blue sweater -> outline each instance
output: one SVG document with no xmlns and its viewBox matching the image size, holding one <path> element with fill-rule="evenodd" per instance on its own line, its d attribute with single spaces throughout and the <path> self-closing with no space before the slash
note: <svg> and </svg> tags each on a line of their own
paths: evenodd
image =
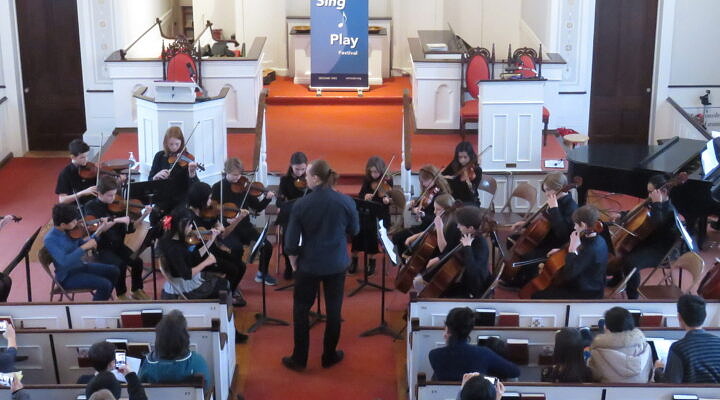
<svg viewBox="0 0 720 400">
<path fill-rule="evenodd" d="M 140 368 L 138 375 L 142 382 L 157 383 L 169 383 L 182 382 L 187 380 L 194 375 L 202 375 L 205 381 L 204 386 L 206 391 L 214 384 L 213 380 L 206 362 L 201 355 L 191 351 L 187 356 L 180 359 L 174 360 L 167 360 L 159 359 L 154 352 L 148 355 Z"/>
<path fill-rule="evenodd" d="M 288 226 L 285 235 L 285 251 L 287 255 L 294 255 L 298 256 L 297 266 L 299 271 L 318 276 L 335 274 L 344 272 L 350 261 L 347 250 L 347 235 L 354 236 L 359 232 L 359 218 L 355 203 L 349 196 L 339 193 L 328 187 L 318 187 L 311 193 L 296 201 L 292 209 Z M 302 246 L 299 246 L 299 241 L 302 236 Z"/>
<path fill-rule="evenodd" d="M 83 266 L 82 256 L 86 253 L 80 246 L 86 242 L 82 239 L 72 239 L 64 232 L 54 227 L 47 233 L 44 239 L 44 245 L 54 260 L 56 279 L 62 283 L 70 274 L 72 270 Z"/>
<path fill-rule="evenodd" d="M 461 381 L 464 373 L 478 372 L 503 379 L 519 377 L 520 371 L 518 367 L 486 347 L 469 344 L 468 342 L 449 339 L 447 346 L 431 350 L 429 354 L 429 360 L 434 372 L 433 379 L 444 381 Z"/>
</svg>

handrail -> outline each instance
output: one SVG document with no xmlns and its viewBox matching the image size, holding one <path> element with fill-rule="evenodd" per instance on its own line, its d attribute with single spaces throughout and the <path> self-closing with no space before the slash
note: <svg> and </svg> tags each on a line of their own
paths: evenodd
<svg viewBox="0 0 720 400">
<path fill-rule="evenodd" d="M 228 43 L 232 43 L 236 46 L 240 45 L 238 41 L 234 39 L 225 40 L 227 39 L 217 39 L 213 36 L 212 29 L 213 23 L 207 19 L 206 24 L 201 32 L 194 38 L 193 42 L 199 44 L 199 40 L 202 35 L 209 29 L 211 30 L 211 34 L 210 35 L 213 40 L 217 42 Z"/>
<path fill-rule="evenodd" d="M 411 148 L 411 136 L 415 131 L 416 126 L 415 121 L 414 110 L 412 102 L 412 98 L 409 94 L 409 89 L 403 89 L 403 116 L 404 120 L 403 129 L 403 137 L 405 157 L 405 170 L 411 171 L 412 167 Z"/>
<path fill-rule="evenodd" d="M 143 33 L 133 42 L 126 48 L 124 49 L 120 49 L 120 57 L 124 60 L 126 55 L 128 52 L 130 48 L 131 48 L 142 38 L 156 26 L 161 24 L 161 20 L 158 18 L 156 18 L 155 22 Z M 162 36 L 162 29 L 160 29 L 161 33 Z"/>
<path fill-rule="evenodd" d="M 699 121 L 691 116 L 679 105 L 670 97 L 667 97 L 667 102 L 674 108 L 701 134 L 708 140 L 711 140 L 712 138 L 711 134 L 708 133 L 705 127 L 702 126 Z"/>
<path fill-rule="evenodd" d="M 266 105 L 266 100 L 268 93 L 268 89 L 264 88 L 261 92 L 259 97 L 257 113 L 257 118 L 255 130 L 255 144 L 254 149 L 253 170 L 257 170 L 259 166 L 262 144 L 262 134 L 264 127 L 264 121 Z"/>
</svg>

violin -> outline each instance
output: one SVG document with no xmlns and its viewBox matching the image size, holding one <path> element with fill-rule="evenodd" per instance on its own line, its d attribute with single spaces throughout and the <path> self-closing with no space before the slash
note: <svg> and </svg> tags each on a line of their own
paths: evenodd
<svg viewBox="0 0 720 400">
<path fill-rule="evenodd" d="M 307 189 L 307 183 L 306 176 L 304 175 L 296 178 L 293 183 L 295 188 L 299 190 L 303 190 Z"/>
<path fill-rule="evenodd" d="M 117 215 L 124 214 L 127 210 L 129 215 L 132 219 L 136 219 L 140 217 L 145 206 L 140 200 L 134 199 L 130 199 L 129 205 L 123 196 L 116 194 L 114 199 L 112 203 L 108 204 L 108 211 L 113 214 Z"/>
<path fill-rule="evenodd" d="M 257 197 L 270 190 L 266 189 L 262 183 L 257 181 L 251 182 L 247 177 L 241 176 L 237 183 L 231 183 L 231 190 L 235 193 L 241 193 L 249 190 L 249 196 Z M 236 185 L 234 189 L 233 190 L 233 185 Z"/>
<path fill-rule="evenodd" d="M 198 245 L 209 242 L 213 237 L 213 233 L 211 230 L 197 229 L 193 229 L 187 234 L 185 238 L 185 242 L 189 245 Z"/>
<path fill-rule="evenodd" d="M 425 208 L 429 206 L 432 202 L 435 196 L 439 194 L 440 188 L 434 185 L 426 189 L 424 193 L 417 199 L 411 204 L 411 208 L 417 208 L 415 207 Z"/>
<path fill-rule="evenodd" d="M 103 167 L 98 170 L 98 167 L 92 162 L 88 162 L 83 166 L 78 166 L 78 175 L 83 179 L 91 179 L 96 178 L 98 174 L 102 174 L 117 177 L 122 176 L 108 167 Z"/>
<path fill-rule="evenodd" d="M 382 198 L 387 196 L 392 189 L 392 185 L 389 177 L 382 180 L 378 179 L 371 182 L 371 189 L 378 197 Z"/>
<path fill-rule="evenodd" d="M 93 235 L 104 221 L 100 218 L 98 218 L 92 215 L 85 215 L 83 219 L 78 220 L 78 222 L 75 227 L 66 233 L 73 239 L 80 239 L 88 235 L 88 234 Z M 113 220 L 111 216 L 107 221 L 109 222 Z"/>
<path fill-rule="evenodd" d="M 211 205 L 200 210 L 200 214 L 201 218 L 206 219 L 215 219 L 219 217 L 220 211 L 220 206 L 218 201 L 211 201 Z M 223 217 L 227 219 L 236 218 L 242 210 L 234 203 L 228 202 L 223 203 L 222 212 Z"/>
<path fill-rule="evenodd" d="M 454 178 L 461 177 L 461 181 L 470 183 L 477 178 L 476 171 L 476 167 L 478 166 L 477 162 L 471 162 L 461 167 L 455 175 L 453 176 Z"/>
<path fill-rule="evenodd" d="M 186 151 L 181 152 L 183 153 L 171 153 L 168 157 L 168 163 L 173 164 L 177 164 L 181 167 L 187 167 L 188 163 L 196 162 L 194 156 L 190 153 Z M 197 168 L 201 171 L 205 171 L 205 166 L 201 163 L 197 163 Z"/>
</svg>

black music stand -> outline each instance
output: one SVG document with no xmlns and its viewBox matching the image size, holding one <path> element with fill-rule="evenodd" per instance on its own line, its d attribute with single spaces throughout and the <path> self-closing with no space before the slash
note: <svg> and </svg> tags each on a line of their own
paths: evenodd
<svg viewBox="0 0 720 400">
<path fill-rule="evenodd" d="M 368 216 L 373 218 L 376 222 L 382 211 L 382 205 L 373 201 L 368 201 L 357 198 L 353 198 L 356 204 L 357 209 L 361 219 Z M 363 257 L 363 279 L 355 279 L 359 284 L 359 286 L 352 290 L 348 295 L 348 297 L 352 297 L 365 287 L 368 286 L 383 290 L 384 291 L 392 291 L 374 283 L 368 281 L 367 258 L 367 253 L 364 252 Z M 383 257 L 383 263 L 386 261 Z"/>
<path fill-rule="evenodd" d="M 288 326 L 290 324 L 285 321 L 267 316 L 266 297 L 266 288 L 265 279 L 268 271 L 261 271 L 262 280 L 261 284 L 262 308 L 262 312 L 255 314 L 256 321 L 248 330 L 249 333 L 256 331 L 261 325 L 268 324 L 284 326 Z M 265 225 L 256 242 L 252 250 L 248 262 L 252 263 L 259 252 L 265 241 L 265 240 L 269 226 L 269 220 Z"/>
<path fill-rule="evenodd" d="M 42 227 L 41 225 L 24 243 L 20 251 L 7 267 L 2 271 L 7 277 L 21 261 L 25 260 L 25 268 L 27 287 L 27 294 L 28 302 L 32 302 L 30 267 L 29 253 Z"/>
<path fill-rule="evenodd" d="M 375 328 L 371 329 L 360 334 L 361 337 L 367 337 L 381 334 L 389 336 L 395 339 L 399 339 L 400 337 L 399 333 L 396 333 L 390 328 L 385 320 L 385 293 L 386 289 L 385 285 L 386 261 L 389 257 L 394 266 L 398 264 L 398 256 L 394 251 L 394 246 L 388 237 L 382 220 L 378 220 L 378 231 L 383 249 L 383 260 L 381 270 L 382 274 L 381 279 L 381 286 L 380 325 Z"/>
</svg>

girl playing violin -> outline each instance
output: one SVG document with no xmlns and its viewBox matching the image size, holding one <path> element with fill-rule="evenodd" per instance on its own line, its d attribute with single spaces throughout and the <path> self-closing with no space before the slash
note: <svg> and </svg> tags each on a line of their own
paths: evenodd
<svg viewBox="0 0 720 400">
<path fill-rule="evenodd" d="M 116 217 L 107 223 L 107 231 L 97 239 L 98 244 L 99 258 L 101 262 L 118 266 L 120 271 L 119 278 L 116 284 L 116 292 L 118 300 L 149 300 L 150 298 L 143 290 L 143 261 L 138 258 L 132 258 L 133 251 L 124 244 L 125 234 L 135 232 L 135 225 L 139 223 L 150 213 L 152 207 L 146 206 L 141 217 L 132 224 L 129 216 Z M 108 207 L 115 199 L 119 186 L 117 179 L 111 176 L 101 176 L 97 186 L 97 197 L 86 203 L 84 207 L 86 218 L 107 218 L 113 216 Z M 129 265 L 131 271 L 132 297 L 127 296 L 126 272 Z"/>
<path fill-rule="evenodd" d="M 597 234 L 594 228 L 598 223 L 600 215 L 598 209 L 590 205 L 586 205 L 574 211 L 572 217 L 574 224 L 574 230 L 570 235 L 568 250 L 564 266 L 554 277 L 552 286 L 547 289 L 536 292 L 532 295 L 532 299 L 602 299 L 604 294 L 606 271 L 608 256 L 608 245 L 605 238 Z M 561 249 L 553 249 L 546 255 L 550 256 Z"/>
<path fill-rule="evenodd" d="M 58 177 L 55 192 L 58 196 L 58 203 L 74 203 L 76 199 L 82 204 L 92 199 L 96 192 L 96 176 L 85 179 L 80 176 L 80 169 L 85 167 L 88 163 L 88 156 L 90 148 L 82 139 L 73 139 L 68 146 L 71 161 L 60 173 Z"/>
<path fill-rule="evenodd" d="M 404 252 L 406 248 L 407 239 L 413 235 L 424 231 L 435 219 L 435 210 L 434 201 L 436 197 L 442 194 L 449 194 L 450 190 L 446 180 L 441 175 L 437 167 L 428 164 L 420 168 L 418 175 L 420 184 L 421 194 L 420 198 L 412 202 L 410 210 L 419 220 L 420 224 L 402 230 L 392 235 L 392 240 L 400 253 Z"/>
<path fill-rule="evenodd" d="M 570 234 L 573 230 L 574 224 L 572 216 L 578 205 L 572 197 L 565 192 L 560 192 L 568 183 L 567 178 L 562 172 L 548 174 L 544 179 L 541 185 L 541 189 L 545 195 L 548 207 L 545 216 L 550 223 L 550 231 L 538 244 L 535 249 L 524 256 L 522 260 L 530 260 L 544 257 L 552 249 L 562 247 L 567 241 Z M 508 286 L 519 287 L 523 286 L 537 275 L 537 263 L 520 267 L 515 279 L 510 282 L 505 282 Z M 520 221 L 512 225 L 512 230 L 517 233 L 512 237 L 517 238 L 522 232 L 521 230 L 526 221 Z"/>
<path fill-rule="evenodd" d="M 249 216 L 250 212 L 258 213 L 263 211 L 275 196 L 274 192 L 266 191 L 262 200 L 248 193 L 250 189 L 250 181 L 243 176 L 243 165 L 241 160 L 233 157 L 225 161 L 225 179 L 213 185 L 212 190 L 212 200 L 225 203 L 232 203 L 239 208 L 237 216 L 229 219 L 224 222 L 227 226 L 228 232 L 223 233 L 222 242 L 230 248 L 234 260 L 241 259 L 245 246 L 258 239 L 259 235 Z M 258 271 L 255 277 L 255 282 L 262 283 L 262 275 L 265 274 L 265 285 L 277 285 L 276 279 L 269 275 L 269 264 L 272 257 L 272 245 L 266 238 L 260 250 Z M 222 187 L 222 199 L 221 196 L 221 185 Z"/>
<path fill-rule="evenodd" d="M 306 172 L 308 161 L 307 156 L 302 152 L 294 152 L 290 158 L 290 165 L 285 175 L 281 177 L 279 187 L 279 192 L 277 197 L 276 204 L 279 208 L 279 213 L 275 223 L 281 227 L 284 234 L 287 225 L 294 200 L 301 198 L 312 191 L 307 185 L 306 176 Z M 284 278 L 288 280 L 292 279 L 293 274 L 288 256 L 283 252 L 285 263 Z"/>
<path fill-rule="evenodd" d="M 377 218 L 381 218 L 386 229 L 390 228 L 390 217 L 389 206 L 391 200 L 387 192 L 383 189 L 392 188 L 392 178 L 386 175 L 382 183 L 380 179 L 386 169 L 385 163 L 380 157 L 374 156 L 368 159 L 365 170 L 365 176 L 358 197 L 366 201 L 373 201 L 381 205 L 381 212 L 379 216 L 364 214 L 360 209 L 360 232 L 352 240 L 352 262 L 348 272 L 355 273 L 357 269 L 358 257 L 358 252 L 362 251 L 369 256 L 368 265 L 365 266 L 369 275 L 375 274 L 376 262 L 374 255 L 379 252 L 378 243 L 378 237 Z"/>
<path fill-rule="evenodd" d="M 164 265 L 169 281 L 163 284 L 162 299 L 177 299 L 181 293 L 176 293 L 176 287 L 187 299 L 211 299 L 219 297 L 219 292 L 230 288 L 228 281 L 213 274 L 208 274 L 204 271 L 212 270 L 217 260 L 211 251 L 201 255 L 200 250 L 204 246 L 200 244 L 188 244 L 188 238 L 192 236 L 194 214 L 186 208 L 177 208 L 168 216 L 163 219 L 164 233 L 158 243 L 163 255 Z M 221 232 L 213 229 L 207 239 L 211 240 Z"/>
<path fill-rule="evenodd" d="M 452 192 L 454 198 L 467 204 L 479 206 L 478 190 L 482 175 L 482 170 L 479 166 L 477 156 L 470 142 L 464 141 L 456 145 L 453 161 L 442 171 L 442 175 L 446 178 Z"/>
<path fill-rule="evenodd" d="M 232 254 L 232 250 L 226 247 L 223 243 L 213 240 L 211 244 L 207 244 L 208 249 L 214 256 L 216 260 L 213 265 L 208 268 L 207 271 L 215 271 L 224 274 L 229 283 L 235 301 L 235 305 L 243 307 L 246 303 L 238 287 L 238 285 L 245 271 L 245 264 L 237 261 L 238 257 Z M 194 226 L 203 231 L 208 232 L 213 232 L 213 239 L 218 235 L 223 233 L 225 229 L 222 223 L 216 218 L 208 218 L 203 215 L 206 210 L 210 208 L 212 190 L 210 186 L 203 182 L 194 182 L 188 190 L 188 209 L 192 212 L 193 218 Z M 209 242 L 205 239 L 205 243 Z"/>
<path fill-rule="evenodd" d="M 170 183 L 167 190 L 160 195 L 155 200 L 158 207 L 163 213 L 169 213 L 173 208 L 182 203 L 186 196 L 188 189 L 192 183 L 198 181 L 196 173 L 198 163 L 190 162 L 183 166 L 185 163 L 176 165 L 172 168 L 173 163 L 169 161 L 170 158 L 179 157 L 178 153 L 185 148 L 185 140 L 181 128 L 177 126 L 170 126 L 166 132 L 163 141 L 163 149 L 155 154 L 149 174 L 149 179 L 156 180 L 168 180 Z"/>
</svg>

